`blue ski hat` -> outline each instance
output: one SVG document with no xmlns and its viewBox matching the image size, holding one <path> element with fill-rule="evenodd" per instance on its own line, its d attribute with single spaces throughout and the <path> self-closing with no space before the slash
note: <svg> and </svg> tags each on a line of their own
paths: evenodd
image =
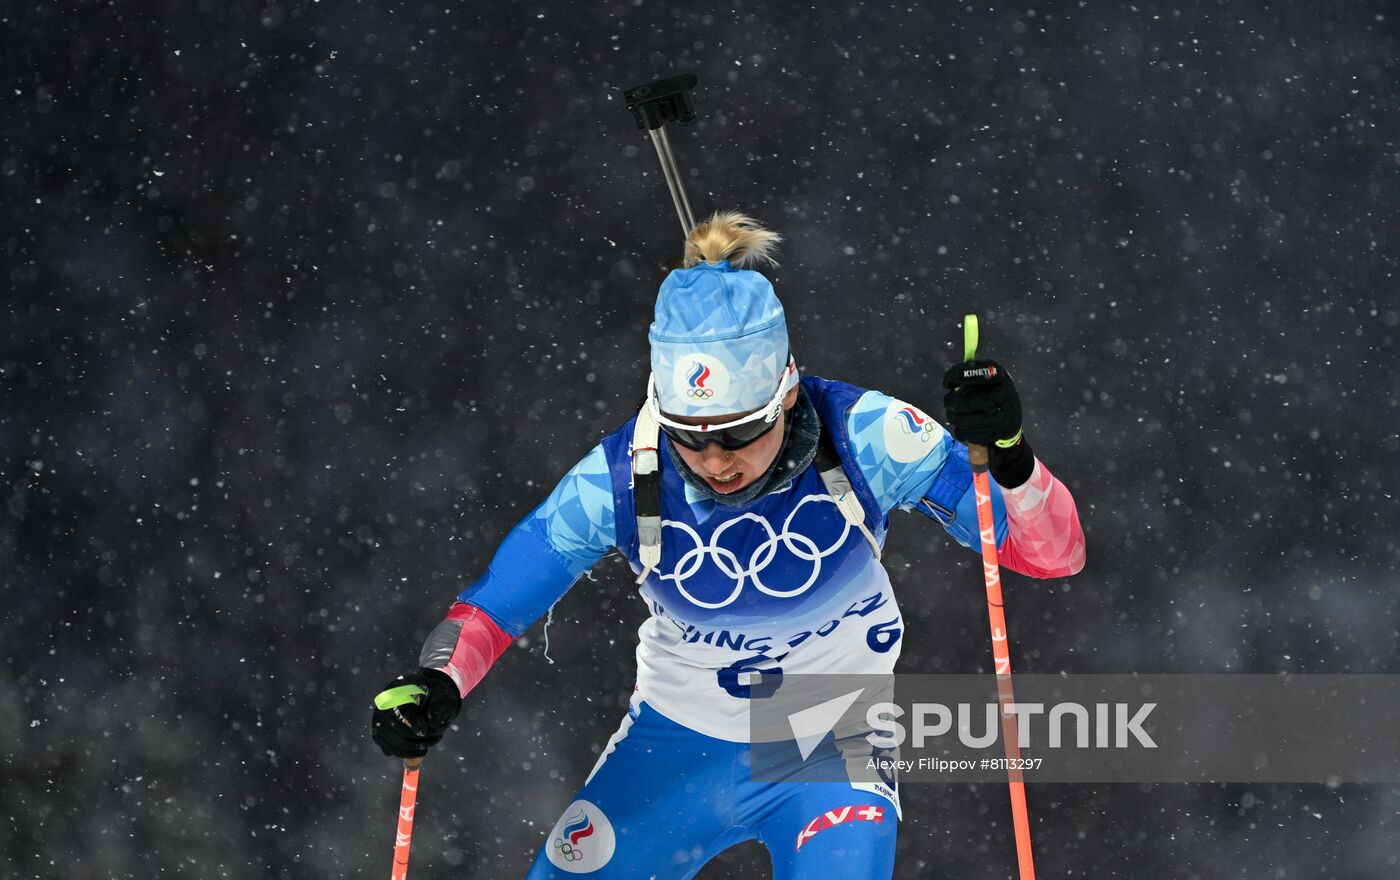
<svg viewBox="0 0 1400 880">
<path fill-rule="evenodd" d="M 769 280 L 757 271 L 733 268 L 727 259 L 672 271 L 661 285 L 649 334 L 651 367 L 661 410 L 672 416 L 699 417 L 746 413 L 765 407 L 773 398 L 789 361 L 789 343 L 784 311 Z M 786 378 L 784 391 L 798 384 L 795 369 Z"/>
</svg>

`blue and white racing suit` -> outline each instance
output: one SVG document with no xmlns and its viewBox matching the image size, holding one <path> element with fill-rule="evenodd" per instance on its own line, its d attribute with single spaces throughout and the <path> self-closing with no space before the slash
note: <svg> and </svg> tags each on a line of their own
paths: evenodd
<svg viewBox="0 0 1400 880">
<path fill-rule="evenodd" d="M 533 880 L 585 873 L 600 878 L 690 878 L 715 854 L 738 842 L 756 838 L 770 850 L 777 880 L 814 877 L 889 878 L 900 804 L 892 776 L 878 782 L 758 783 L 748 777 L 750 682 L 785 673 L 889 673 L 899 656 L 904 626 L 887 573 L 861 532 L 843 517 L 812 465 L 787 486 L 742 506 L 721 505 L 693 491 L 662 454 L 661 463 L 662 562 L 639 587 L 652 616 L 639 628 L 636 691 L 628 713 L 578 795 L 552 829 L 528 876 Z M 635 418 L 602 440 L 504 540 L 485 576 L 459 595 L 459 603 L 483 613 L 502 641 L 522 633 L 601 557 L 615 547 L 641 573 L 630 466 Z M 883 394 L 809 376 L 801 380 L 866 512 L 866 525 L 882 546 L 893 509 L 917 510 L 939 521 L 960 545 L 977 548 L 976 512 L 965 448 L 924 412 Z M 461 623 L 424 647 L 424 664 L 444 668 L 467 690 L 502 649 L 465 650 Z M 1067 491 L 1037 464 L 1025 516 Z M 1077 546 L 1056 546 L 1064 566 L 1031 573 L 1069 574 L 1083 564 L 1083 548 L 1076 517 Z M 1003 492 L 993 487 L 998 544 L 1007 543 L 1008 524 Z"/>
</svg>

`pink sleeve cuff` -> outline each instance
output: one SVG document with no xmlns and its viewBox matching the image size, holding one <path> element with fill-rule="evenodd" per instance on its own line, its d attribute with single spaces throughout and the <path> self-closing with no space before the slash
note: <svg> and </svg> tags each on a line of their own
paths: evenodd
<svg viewBox="0 0 1400 880">
<path fill-rule="evenodd" d="M 1008 524 L 1008 537 L 999 552 L 1000 563 L 1013 570 L 1035 578 L 1053 578 L 1070 576 L 1082 570 L 1086 560 L 1085 540 L 1073 498 L 1068 489 L 1037 459 L 1030 478 L 1018 488 L 1002 490 Z"/>
<path fill-rule="evenodd" d="M 485 612 L 473 605 L 457 602 L 452 606 L 444 620 L 437 625 L 424 643 L 419 662 L 422 667 L 436 669 L 451 677 L 464 698 L 482 679 L 488 670 L 514 639 L 496 624 Z"/>
</svg>

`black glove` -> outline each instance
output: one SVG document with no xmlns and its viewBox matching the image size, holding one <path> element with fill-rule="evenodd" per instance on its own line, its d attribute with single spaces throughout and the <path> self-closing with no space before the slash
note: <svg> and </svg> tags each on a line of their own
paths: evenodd
<svg viewBox="0 0 1400 880">
<path fill-rule="evenodd" d="M 974 360 L 953 365 L 943 377 L 943 386 L 949 389 L 944 398 L 945 417 L 952 435 L 962 443 L 986 446 L 989 454 L 988 463 L 991 476 L 1002 488 L 1014 488 L 1028 481 L 1034 466 L 1034 456 L 1022 432 L 1022 411 L 1019 396 L 1009 374 L 994 360 Z"/>
<path fill-rule="evenodd" d="M 387 685 L 385 689 L 409 685 L 418 685 L 425 688 L 427 693 L 418 697 L 416 701 L 385 710 L 375 709 L 372 718 L 372 738 L 385 755 L 402 758 L 423 757 L 430 747 L 438 743 L 461 709 L 462 699 L 454 681 L 443 672 L 433 669 L 421 668 L 416 671 L 400 676 Z"/>
</svg>

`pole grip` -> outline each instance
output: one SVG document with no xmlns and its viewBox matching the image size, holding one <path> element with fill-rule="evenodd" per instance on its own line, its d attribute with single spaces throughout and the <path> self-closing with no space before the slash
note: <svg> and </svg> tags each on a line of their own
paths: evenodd
<svg viewBox="0 0 1400 880">
<path fill-rule="evenodd" d="M 699 79 L 692 73 L 686 73 L 651 82 L 624 90 L 623 95 L 625 105 L 632 114 L 638 129 L 653 130 L 661 128 L 668 120 L 687 127 L 696 121 L 696 114 L 689 92 L 696 87 Z"/>
<path fill-rule="evenodd" d="M 965 315 L 963 324 L 964 330 L 964 361 L 969 362 L 975 360 L 979 339 L 979 324 L 977 315 L 970 313 Z M 987 447 L 979 444 L 967 444 L 970 464 L 975 472 L 985 472 L 988 467 L 988 452 Z"/>
<path fill-rule="evenodd" d="M 989 457 L 988 448 L 980 444 L 967 444 L 969 458 L 969 462 L 975 472 L 985 472 L 988 468 Z"/>
</svg>

